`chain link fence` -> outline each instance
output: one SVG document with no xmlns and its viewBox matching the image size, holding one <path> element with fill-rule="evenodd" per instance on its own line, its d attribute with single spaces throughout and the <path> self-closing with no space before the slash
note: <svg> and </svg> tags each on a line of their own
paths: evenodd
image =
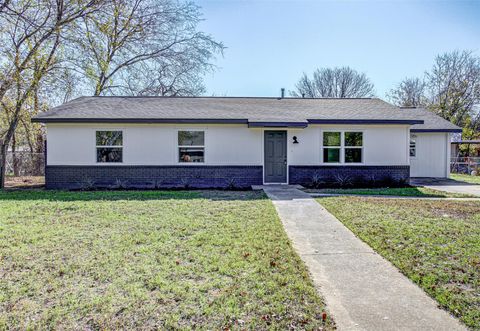
<svg viewBox="0 0 480 331">
<path fill-rule="evenodd" d="M 34 153 L 23 151 L 13 152 L 9 151 L 6 156 L 5 171 L 5 188 L 25 188 L 40 187 L 44 184 L 45 166 L 45 157 L 44 153 Z M 0 177 L 4 173 L 0 168 Z"/>
<path fill-rule="evenodd" d="M 471 174 L 472 171 L 477 171 L 477 173 L 480 169 L 480 157 L 453 157 L 450 162 L 451 166 L 451 171 L 452 173 L 456 173 Z"/>
<path fill-rule="evenodd" d="M 16 177 L 25 176 L 44 176 L 45 172 L 45 157 L 44 153 L 34 153 L 22 151 L 17 152 L 13 152 L 9 151 L 6 156 L 5 172 L 6 176 L 12 176 Z"/>
</svg>

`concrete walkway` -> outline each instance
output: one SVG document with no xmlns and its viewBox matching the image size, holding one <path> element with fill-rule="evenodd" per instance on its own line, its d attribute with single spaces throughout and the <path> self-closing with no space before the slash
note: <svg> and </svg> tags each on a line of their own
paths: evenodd
<svg viewBox="0 0 480 331">
<path fill-rule="evenodd" d="M 286 230 L 296 249 L 308 267 L 315 283 L 325 300 L 327 307 L 340 330 L 450 330 L 467 330 L 456 319 L 437 307 L 436 302 L 403 275 L 392 265 L 359 239 L 338 220 L 307 194 L 297 189 L 286 186 L 265 186 L 264 190 L 273 202 Z"/>
<path fill-rule="evenodd" d="M 410 184 L 414 186 L 420 186 L 446 192 L 453 193 L 459 193 L 468 194 L 480 197 L 480 185 L 474 184 L 458 181 L 452 179 L 440 178 L 411 178 Z"/>
</svg>

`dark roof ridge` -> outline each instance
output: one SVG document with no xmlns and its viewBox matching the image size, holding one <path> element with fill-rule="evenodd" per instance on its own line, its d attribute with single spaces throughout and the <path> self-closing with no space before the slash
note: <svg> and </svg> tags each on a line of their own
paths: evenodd
<svg viewBox="0 0 480 331">
<path fill-rule="evenodd" d="M 344 100 L 371 100 L 376 99 L 381 100 L 380 98 L 374 97 L 358 97 L 346 98 L 324 97 L 320 98 L 284 97 L 285 98 L 277 97 L 273 97 L 262 96 L 258 97 L 252 96 L 131 96 L 117 95 L 119 96 L 111 95 L 106 96 L 81 96 L 73 100 L 77 100 L 81 98 L 86 98 L 90 97 L 97 98 L 151 98 L 168 99 L 172 98 L 197 99 L 266 99 L 271 100 L 275 99 L 280 100 L 284 99 L 289 100 Z"/>
</svg>

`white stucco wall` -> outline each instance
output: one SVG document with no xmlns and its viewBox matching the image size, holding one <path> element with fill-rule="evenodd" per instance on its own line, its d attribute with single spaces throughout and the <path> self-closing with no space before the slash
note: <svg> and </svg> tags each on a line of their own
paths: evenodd
<svg viewBox="0 0 480 331">
<path fill-rule="evenodd" d="M 96 165 L 95 136 L 95 131 L 104 129 L 123 130 L 124 150 L 123 159 L 123 165 L 177 165 L 177 131 L 184 129 L 205 130 L 205 165 L 263 165 L 263 129 L 257 128 L 251 129 L 244 125 L 184 125 L 124 124 L 120 125 L 104 124 L 93 125 L 81 124 L 48 124 L 47 129 L 47 161 L 49 165 Z M 289 165 L 321 165 L 321 140 L 323 130 L 354 130 L 363 132 L 364 146 L 364 165 L 409 165 L 408 151 L 409 133 L 408 126 L 356 126 L 312 125 L 304 129 L 288 129 L 288 153 L 287 157 Z M 292 136 L 297 136 L 299 144 L 292 144 Z M 99 164 L 107 166 L 110 164 Z"/>
<path fill-rule="evenodd" d="M 449 149 L 450 145 L 450 135 L 447 133 L 418 133 L 412 132 L 412 134 L 416 136 L 416 156 L 410 158 L 411 166 L 410 171 L 411 177 L 449 177 L 449 165 L 450 153 Z"/>
<path fill-rule="evenodd" d="M 359 131 L 363 132 L 363 153 L 364 165 L 409 165 L 408 150 L 408 126 L 369 126 L 347 125 L 343 126 L 325 125 L 312 125 L 302 130 L 289 130 L 289 165 L 313 165 L 320 164 L 322 159 L 322 132 L 335 130 L 346 131 Z M 293 135 L 298 137 L 300 144 L 291 144 Z"/>
<path fill-rule="evenodd" d="M 47 129 L 47 161 L 49 165 L 111 165 L 96 163 L 95 130 L 123 130 L 123 165 L 176 165 L 178 157 L 177 130 L 205 130 L 205 165 L 261 165 L 263 160 L 261 141 L 262 141 L 262 132 L 249 129 L 245 126 L 233 125 L 190 125 L 186 126 L 170 125 L 84 125 L 48 124 Z"/>
</svg>

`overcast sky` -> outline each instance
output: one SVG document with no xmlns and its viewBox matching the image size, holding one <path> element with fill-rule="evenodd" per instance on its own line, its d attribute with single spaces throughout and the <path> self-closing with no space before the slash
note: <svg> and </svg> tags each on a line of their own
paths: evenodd
<svg viewBox="0 0 480 331">
<path fill-rule="evenodd" d="M 218 40 L 224 42 L 227 48 L 224 55 L 217 60 L 218 71 L 206 77 L 207 95 L 228 96 L 278 96 L 281 86 L 291 90 L 303 72 L 310 73 L 317 67 L 349 66 L 367 74 L 375 85 L 377 97 L 385 98 L 385 93 L 403 78 L 407 76 L 419 76 L 430 68 L 437 54 L 457 49 L 471 49 L 480 55 L 480 1 L 305 1 L 271 1 L 197 0 L 202 9 L 205 20 L 201 25 L 202 30 L 213 35 Z"/>
</svg>

